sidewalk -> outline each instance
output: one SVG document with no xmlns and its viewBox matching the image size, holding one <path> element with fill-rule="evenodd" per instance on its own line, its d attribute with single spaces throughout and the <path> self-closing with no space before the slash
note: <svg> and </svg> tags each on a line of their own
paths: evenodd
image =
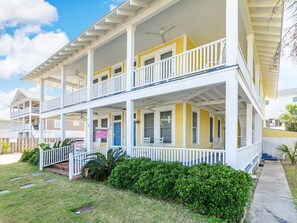
<svg viewBox="0 0 297 223">
<path fill-rule="evenodd" d="M 283 168 L 280 161 L 265 161 L 265 164 L 259 179 L 251 206 L 248 216 L 249 219 L 248 222 L 255 223 L 293 223 L 297 223 L 297 212 L 294 205 L 293 200 L 288 184 Z"/>
<path fill-rule="evenodd" d="M 16 153 L 12 154 L 4 154 L 0 155 L 0 165 L 15 163 L 19 161 L 21 156 L 21 153 Z"/>
</svg>

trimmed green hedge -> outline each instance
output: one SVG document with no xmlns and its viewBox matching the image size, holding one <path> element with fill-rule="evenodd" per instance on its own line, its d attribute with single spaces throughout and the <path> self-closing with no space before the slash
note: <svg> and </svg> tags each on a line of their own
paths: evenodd
<svg viewBox="0 0 297 223">
<path fill-rule="evenodd" d="M 109 178 L 109 184 L 115 187 L 123 189 L 128 189 L 141 194 L 145 194 L 153 197 L 165 200 L 176 201 L 184 204 L 194 210 L 202 214 L 221 218 L 230 222 L 236 222 L 242 216 L 246 203 L 248 202 L 249 194 L 252 184 L 252 180 L 248 173 L 241 171 L 237 171 L 230 167 L 225 165 L 219 164 L 212 165 L 204 164 L 197 165 L 190 167 L 183 166 L 179 163 L 167 163 L 156 161 L 152 161 L 145 158 L 133 158 L 122 162 L 113 170 Z"/>
</svg>

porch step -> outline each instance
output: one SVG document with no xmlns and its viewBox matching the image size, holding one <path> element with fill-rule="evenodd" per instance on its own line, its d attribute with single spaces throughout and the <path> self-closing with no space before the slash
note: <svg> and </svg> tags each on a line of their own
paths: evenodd
<svg viewBox="0 0 297 223">
<path fill-rule="evenodd" d="M 53 172 L 64 176 L 68 176 L 69 174 L 69 163 L 68 161 L 66 162 L 55 164 L 44 169 L 50 172 Z"/>
<path fill-rule="evenodd" d="M 273 161 L 277 161 L 278 159 L 278 158 L 267 153 L 262 153 L 262 159 L 267 160 Z"/>
</svg>

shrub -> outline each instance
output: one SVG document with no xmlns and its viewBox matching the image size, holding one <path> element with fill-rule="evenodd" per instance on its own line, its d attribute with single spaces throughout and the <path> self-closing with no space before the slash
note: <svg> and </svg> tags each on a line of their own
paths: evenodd
<svg viewBox="0 0 297 223">
<path fill-rule="evenodd" d="M 283 144 L 277 147 L 277 149 L 287 156 L 289 159 L 292 165 L 296 164 L 297 147 L 297 141 L 295 142 L 294 143 L 294 148 L 289 148 L 288 146 Z"/>
<path fill-rule="evenodd" d="M 210 165 L 206 164 L 202 164 L 190 167 L 184 166 L 178 163 L 164 163 L 156 161 L 151 161 L 145 158 L 134 158 L 123 161 L 115 168 L 108 179 L 110 185 L 118 188 L 129 189 L 135 192 L 166 200 L 176 201 L 182 203 L 200 213 L 206 215 L 214 216 L 232 222 L 236 222 L 242 215 L 249 196 L 250 189 L 252 185 L 251 177 L 246 173 L 242 171 L 237 171 L 228 166 L 220 164 Z"/>
<path fill-rule="evenodd" d="M 135 185 L 139 178 L 142 173 L 143 172 L 152 168 L 155 164 L 148 159 L 146 158 L 132 158 L 134 159 L 125 160 L 114 169 L 108 179 L 110 184 L 111 185 L 115 187 L 125 189 L 129 189 L 133 190 L 135 187 Z"/>
<path fill-rule="evenodd" d="M 64 139 L 66 140 L 56 142 L 54 143 L 53 148 L 58 148 L 72 145 L 72 144 L 75 142 L 70 139 Z"/>
<path fill-rule="evenodd" d="M 104 155 L 100 153 L 96 153 L 90 154 L 88 155 L 87 162 L 82 169 L 82 173 L 83 177 L 84 177 L 100 181 L 102 181 L 106 180 L 109 175 L 110 175 L 112 171 L 118 164 L 124 160 L 126 156 L 126 152 L 119 148 L 119 149 L 112 150 L 112 149 L 108 150 L 107 155 L 108 156 L 104 156 Z"/>
<path fill-rule="evenodd" d="M 7 142 L 4 141 L 0 143 L 0 145 L 2 148 L 3 155 L 4 154 L 6 154 L 10 152 L 10 144 Z"/>
<path fill-rule="evenodd" d="M 39 157 L 40 151 L 39 153 L 39 148 L 35 148 L 31 150 L 29 150 L 26 148 L 24 148 L 22 152 L 22 155 L 20 161 L 24 162 L 28 162 L 33 165 L 38 165 L 39 163 Z"/>
<path fill-rule="evenodd" d="M 205 164 L 202 164 L 194 166 L 188 168 L 188 172 L 177 180 L 176 189 L 182 202 L 198 212 L 202 214 L 205 214 L 217 217 L 233 222 L 237 222 L 243 213 L 246 203 L 248 202 L 249 194 L 252 184 L 252 180 L 248 173 L 241 171 L 237 171 L 228 166 L 220 164 L 211 165 Z"/>
</svg>

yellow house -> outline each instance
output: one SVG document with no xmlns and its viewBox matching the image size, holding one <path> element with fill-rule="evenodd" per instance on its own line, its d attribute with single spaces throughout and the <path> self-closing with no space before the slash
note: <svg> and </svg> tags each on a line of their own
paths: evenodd
<svg viewBox="0 0 297 223">
<path fill-rule="evenodd" d="M 86 151 L 75 154 L 71 159 L 78 160 L 92 151 L 105 151 L 109 148 L 122 147 L 132 158 L 141 156 L 168 161 L 179 161 L 186 165 L 191 165 L 203 162 L 211 163 L 220 162 L 227 163 L 234 168 L 250 171 L 258 161 L 262 152 L 261 137 L 263 114 L 263 103 L 265 95 L 275 96 L 277 85 L 278 71 L 271 71 L 267 62 L 272 59 L 281 35 L 282 17 L 278 15 L 273 24 L 273 28 L 268 28 L 268 19 L 264 15 L 272 10 L 271 4 L 244 0 L 128 0 L 99 20 L 79 36 L 22 79 L 33 82 L 41 85 L 41 119 L 60 117 L 63 124 L 67 118 L 87 120 L 87 132 L 85 138 Z M 54 86 L 61 89 L 61 96 L 44 102 L 44 85 Z M 64 129 L 62 123 L 61 138 L 65 138 Z"/>
</svg>

